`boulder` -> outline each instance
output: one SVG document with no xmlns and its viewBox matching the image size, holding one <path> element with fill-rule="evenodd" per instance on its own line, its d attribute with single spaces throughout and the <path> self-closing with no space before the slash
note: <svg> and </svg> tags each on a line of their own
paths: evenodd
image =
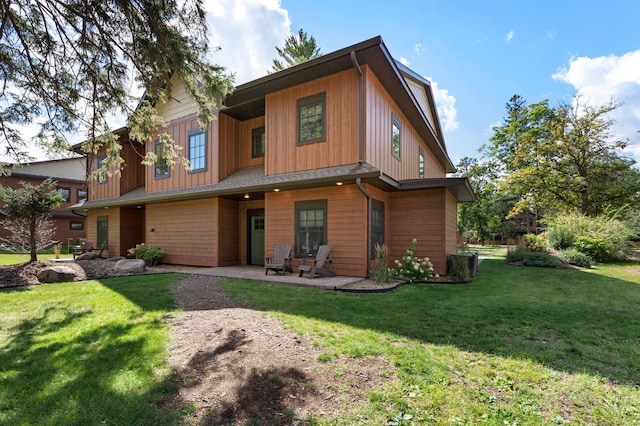
<svg viewBox="0 0 640 426">
<path fill-rule="evenodd" d="M 39 272 L 37 276 L 38 280 L 42 283 L 69 282 L 73 281 L 76 277 L 74 270 L 68 267 L 56 265 L 54 266 L 48 267 Z"/>
<path fill-rule="evenodd" d="M 97 259 L 98 256 L 94 253 L 90 252 L 85 252 L 75 257 L 75 259 L 76 261 L 81 260 L 79 261 L 86 260 L 93 260 Z"/>
<path fill-rule="evenodd" d="M 116 273 L 125 274 L 130 274 L 141 273 L 145 271 L 145 264 L 144 260 L 140 259 L 122 259 L 117 262 L 114 269 Z"/>
</svg>

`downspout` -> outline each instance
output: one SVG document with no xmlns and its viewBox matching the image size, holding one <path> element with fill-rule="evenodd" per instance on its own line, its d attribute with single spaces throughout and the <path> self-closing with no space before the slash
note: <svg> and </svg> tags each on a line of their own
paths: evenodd
<svg viewBox="0 0 640 426">
<path fill-rule="evenodd" d="M 350 56 L 353 64 L 359 76 L 358 112 L 358 144 L 359 148 L 358 155 L 358 164 L 362 164 L 364 161 L 364 78 L 363 73 L 357 60 L 355 51 L 351 51 Z M 371 196 L 364 187 L 360 178 L 356 178 L 356 184 L 359 190 L 363 193 L 367 200 L 366 243 L 366 265 L 367 275 L 371 272 L 371 218 L 372 200 Z"/>
</svg>

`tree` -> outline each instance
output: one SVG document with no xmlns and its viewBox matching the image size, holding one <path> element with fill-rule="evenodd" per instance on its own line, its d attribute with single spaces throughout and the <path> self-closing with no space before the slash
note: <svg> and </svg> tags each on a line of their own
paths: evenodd
<svg viewBox="0 0 640 426">
<path fill-rule="evenodd" d="M 315 58 L 321 56 L 320 48 L 317 47 L 315 38 L 312 35 L 309 39 L 307 33 L 300 29 L 297 35 L 291 34 L 286 38 L 284 47 L 280 48 L 276 46 L 277 54 L 284 60 L 284 64 L 278 59 L 273 59 L 273 71 L 276 72 L 284 69 L 307 61 Z"/>
<path fill-rule="evenodd" d="M 476 158 L 464 157 L 457 165 L 457 176 L 466 177 L 476 197 L 475 201 L 471 203 L 463 203 L 458 205 L 458 230 L 460 234 L 468 238 L 472 235 L 479 240 L 491 239 L 498 235 L 504 237 L 513 233 L 514 226 L 513 222 L 505 219 L 515 202 L 512 197 L 498 193 L 499 173 L 500 169 L 495 162 L 479 162 Z"/>
<path fill-rule="evenodd" d="M 54 228 L 52 224 L 48 219 L 50 211 L 64 202 L 64 198 L 55 190 L 55 182 L 50 179 L 47 179 L 36 187 L 29 183 L 21 182 L 22 188 L 16 189 L 5 187 L 0 187 L 0 196 L 5 202 L 4 212 L 6 216 L 1 225 L 11 232 L 11 236 L 5 239 L 5 243 L 10 247 L 23 250 L 28 247 L 30 254 L 30 261 L 36 261 L 38 249 L 51 245 Z"/>
<path fill-rule="evenodd" d="M 59 151 L 69 146 L 68 135 L 80 132 L 87 142 L 82 149 L 95 154 L 103 146 L 107 152 L 106 166 L 121 166 L 117 137 L 110 132 L 107 120 L 110 113 L 119 113 L 129 118 L 130 136 L 143 144 L 164 125 L 154 106 L 171 98 L 170 78 L 175 74 L 180 75 L 198 107 L 200 126 L 204 127 L 214 118 L 212 110 L 219 105 L 232 89 L 232 77 L 225 74 L 222 67 L 208 63 L 206 57 L 209 51 L 206 15 L 200 0 L 141 0 L 134 2 L 122 1 L 70 0 L 62 2 L 55 0 L 0 0 L 0 73 L 3 83 L 0 89 L 0 143 L 5 153 L 18 164 L 29 160 L 28 150 L 34 144 L 52 151 Z M 36 125 L 40 131 L 32 141 L 26 141 L 21 128 Z M 166 153 L 172 161 L 177 151 L 168 149 Z M 139 103 L 139 90 L 144 90 L 143 100 Z M 170 142 L 166 135 L 162 140 Z"/>
<path fill-rule="evenodd" d="M 617 139 L 611 132 L 612 120 L 606 116 L 621 105 L 613 102 L 597 107 L 583 103 L 581 97 L 576 97 L 571 104 L 561 103 L 555 108 L 549 108 L 547 100 L 527 106 L 519 96 L 513 96 L 507 106 L 508 113 L 502 126 L 496 127 L 489 146 L 484 151 L 502 164 L 505 175 L 501 185 L 502 191 L 516 194 L 521 198 L 513 210 L 513 214 L 528 209 L 532 201 L 540 207 L 549 211 L 579 211 L 585 215 L 595 216 L 611 207 L 616 208 L 628 203 L 637 203 L 640 189 L 640 172 L 634 167 L 635 161 L 621 156 L 620 151 L 626 147 L 627 142 Z"/>
</svg>

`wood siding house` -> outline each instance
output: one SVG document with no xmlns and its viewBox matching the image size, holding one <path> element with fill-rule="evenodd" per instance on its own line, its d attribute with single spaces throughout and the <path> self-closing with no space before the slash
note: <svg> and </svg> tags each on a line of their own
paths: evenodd
<svg viewBox="0 0 640 426">
<path fill-rule="evenodd" d="M 76 244 L 78 240 L 85 238 L 85 212 L 73 212 L 68 209 L 87 198 L 85 167 L 85 162 L 83 158 L 63 159 L 28 163 L 19 168 L 14 169 L 10 176 L 0 176 L 0 186 L 18 189 L 22 187 L 21 182 L 29 183 L 35 186 L 40 184 L 48 178 L 52 178 L 56 182 L 56 187 L 60 194 L 65 198 L 65 202 L 57 208 L 51 211 L 51 217 L 56 227 L 54 239 L 66 245 L 70 239 L 70 244 Z M 0 236 L 4 237 L 8 236 L 8 231 L 0 225 Z M 2 200 L 0 200 L 0 207 L 2 207 Z"/>
<path fill-rule="evenodd" d="M 167 130 L 191 162 L 191 171 L 178 164 L 170 169 L 160 162 L 153 167 L 142 167 L 135 149 L 155 150 L 151 140 L 145 148 L 128 143 L 126 129 L 119 129 L 126 165 L 119 176 L 106 176 L 89 184 L 89 201 L 73 207 L 87 212 L 87 238 L 99 244 L 108 240 L 108 256 L 125 255 L 127 250 L 140 242 L 167 250 L 166 263 L 204 266 L 263 265 L 265 255 L 272 255 L 275 244 L 291 244 L 295 268 L 303 257 L 313 256 L 320 244 L 331 244 L 334 270 L 339 275 L 366 277 L 373 263 L 375 241 L 388 244 L 392 260 L 401 257 L 414 237 L 418 240 L 416 255 L 430 257 L 437 272 L 445 273 L 447 254 L 456 251 L 456 203 L 474 200 L 466 179 L 445 177 L 455 169 L 448 157 L 429 82 L 394 60 L 381 39 L 377 37 L 239 86 L 216 113 L 217 119 L 204 131 L 199 130 L 194 106 L 178 78 L 174 76 L 172 99 L 158 109 L 169 123 Z"/>
</svg>

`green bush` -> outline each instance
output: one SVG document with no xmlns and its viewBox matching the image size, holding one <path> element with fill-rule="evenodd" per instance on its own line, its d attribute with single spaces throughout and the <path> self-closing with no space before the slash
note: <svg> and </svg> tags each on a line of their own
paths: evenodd
<svg viewBox="0 0 640 426">
<path fill-rule="evenodd" d="M 156 247 L 140 245 L 129 251 L 130 251 L 136 259 L 142 259 L 147 266 L 154 266 L 159 264 L 161 260 L 167 253 L 167 251 Z"/>
<path fill-rule="evenodd" d="M 607 242 L 602 239 L 583 236 L 577 238 L 573 245 L 575 249 L 590 256 L 598 262 L 602 262 L 611 258 L 611 248 Z"/>
<path fill-rule="evenodd" d="M 569 227 L 561 225 L 551 227 L 547 232 L 547 240 L 550 247 L 556 250 L 562 250 L 570 248 L 573 244 L 575 237 L 575 231 Z"/>
<path fill-rule="evenodd" d="M 529 252 L 534 252 L 545 251 L 547 243 L 545 236 L 532 234 L 526 234 L 522 236 L 519 242 L 519 246 L 520 246 Z"/>
<path fill-rule="evenodd" d="M 590 267 L 592 260 L 590 256 L 575 249 L 571 248 L 572 249 L 563 250 L 557 253 L 557 257 L 562 261 L 569 264 L 574 265 L 581 267 Z"/>
<path fill-rule="evenodd" d="M 556 257 L 547 252 L 541 251 L 530 252 L 522 248 L 517 248 L 514 250 L 510 250 L 507 255 L 506 260 L 509 263 L 519 263 L 525 266 L 547 267 L 552 268 L 560 266 L 563 263 Z"/>
</svg>

